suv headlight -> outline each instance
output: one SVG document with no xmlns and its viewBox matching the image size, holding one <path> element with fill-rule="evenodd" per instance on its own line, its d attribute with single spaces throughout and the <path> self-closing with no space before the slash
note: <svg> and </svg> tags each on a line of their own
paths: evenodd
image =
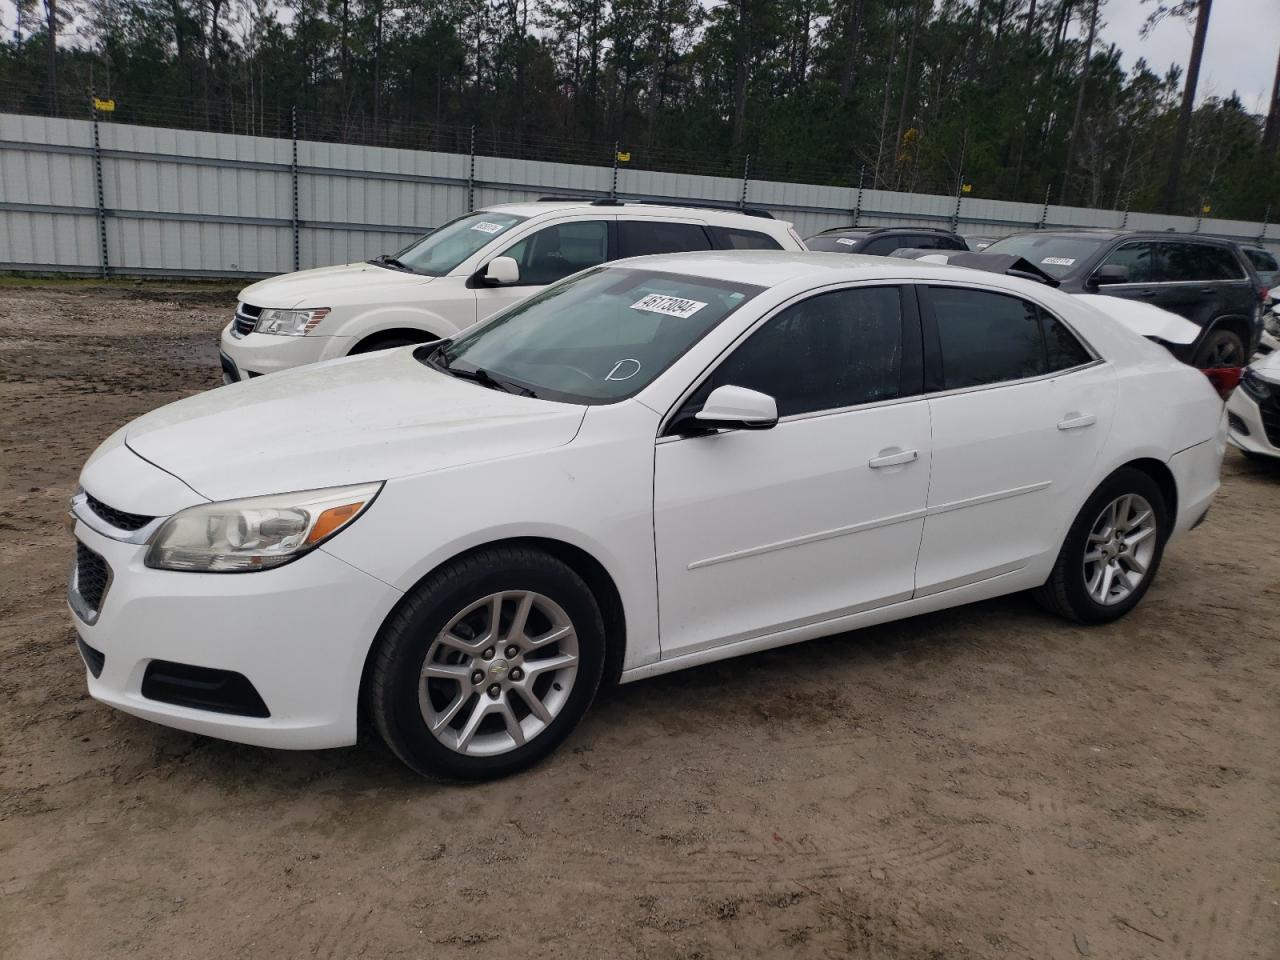
<svg viewBox="0 0 1280 960">
<path fill-rule="evenodd" d="M 1259 401 L 1264 401 L 1268 399 L 1272 391 L 1271 385 L 1266 382 L 1252 370 L 1246 369 L 1241 380 L 1241 385 L 1245 391 Z"/>
<path fill-rule="evenodd" d="M 250 572 L 279 566 L 302 556 L 352 523 L 372 502 L 382 488 L 379 482 L 203 504 L 180 511 L 168 519 L 154 536 L 144 562 L 151 568 L 179 571 L 212 572 Z"/>
<path fill-rule="evenodd" d="M 271 308 L 263 309 L 256 323 L 255 332 L 267 334 L 301 336 L 310 333 L 330 311 L 330 307 L 309 309 L 279 309 Z"/>
</svg>

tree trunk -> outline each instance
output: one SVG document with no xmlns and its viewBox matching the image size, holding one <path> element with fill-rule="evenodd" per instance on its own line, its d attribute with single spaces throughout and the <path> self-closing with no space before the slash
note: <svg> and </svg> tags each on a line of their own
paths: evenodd
<svg viewBox="0 0 1280 960">
<path fill-rule="evenodd" d="M 1270 105 L 1265 124 L 1262 139 L 1262 149 L 1265 157 L 1274 157 L 1280 144 L 1280 59 L 1278 59 Z"/>
<path fill-rule="evenodd" d="M 892 38 L 889 45 L 889 59 L 886 69 L 884 91 L 877 146 L 877 155 L 873 172 L 872 189 L 878 188 L 881 166 L 883 158 L 885 135 L 891 100 L 892 84 L 898 46 L 899 32 L 898 12 L 895 8 L 893 15 L 893 29 Z"/>
<path fill-rule="evenodd" d="M 741 145 L 745 131 L 746 99 L 749 74 L 750 40 L 750 0 L 737 0 L 738 12 L 738 19 L 735 42 L 735 55 L 736 59 L 734 79 L 733 96 L 734 101 L 731 146 L 735 150 Z"/>
<path fill-rule="evenodd" d="M 840 90 L 840 98 L 844 101 L 850 99 L 856 77 L 857 59 L 861 44 L 861 27 L 865 4 L 865 0 L 849 0 L 848 15 L 846 30 L 846 55 L 841 75 Z"/>
<path fill-rule="evenodd" d="M 918 30 L 920 6 L 917 0 L 912 0 L 913 10 L 908 45 L 907 58 L 894 145 L 895 159 L 900 151 L 904 134 L 914 61 L 914 55 Z"/>
<path fill-rule="evenodd" d="M 1030 0 L 1024 31 L 1025 36 L 1029 39 L 1033 35 L 1036 20 L 1037 0 Z"/>
<path fill-rule="evenodd" d="M 1199 74 L 1203 55 L 1212 0 L 1199 0 L 1196 26 L 1181 108 L 1176 129 L 1167 179 L 1162 192 L 1161 206 L 1164 213 L 1173 213 L 1177 207 L 1180 192 L 1182 171 L 1190 129 Z"/>
<path fill-rule="evenodd" d="M 1094 0 L 1080 77 L 1079 85 L 1064 168 L 1059 201 L 1061 205 L 1065 203 L 1078 144 L 1079 133 L 1091 63 L 1092 53 L 1099 11 L 1100 0 Z"/>
<path fill-rule="evenodd" d="M 47 40 L 47 81 L 51 111 L 56 116 L 58 111 L 57 66 L 57 56 L 56 47 L 58 28 L 58 21 L 57 0 L 45 0 Z"/>
</svg>

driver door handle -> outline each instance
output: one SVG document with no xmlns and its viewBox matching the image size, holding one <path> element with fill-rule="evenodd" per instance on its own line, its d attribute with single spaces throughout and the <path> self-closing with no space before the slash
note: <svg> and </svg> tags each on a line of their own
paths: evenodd
<svg viewBox="0 0 1280 960">
<path fill-rule="evenodd" d="M 1092 415 L 1085 415 L 1073 414 L 1058 422 L 1057 426 L 1059 430 L 1064 431 L 1083 428 L 1091 426 L 1096 422 L 1096 417 Z"/>
<path fill-rule="evenodd" d="M 914 449 L 902 450 L 895 448 L 888 448 L 881 451 L 879 455 L 870 459 L 867 466 L 874 469 L 911 463 L 918 459 L 918 451 Z"/>
</svg>

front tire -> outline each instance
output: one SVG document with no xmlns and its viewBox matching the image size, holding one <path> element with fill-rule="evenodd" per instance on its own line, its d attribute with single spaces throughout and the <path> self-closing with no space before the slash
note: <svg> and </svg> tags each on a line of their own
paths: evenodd
<svg viewBox="0 0 1280 960">
<path fill-rule="evenodd" d="M 1139 603 L 1156 575 L 1171 528 L 1168 507 L 1159 486 L 1148 474 L 1131 467 L 1121 468 L 1104 480 L 1079 512 L 1068 533 L 1048 581 L 1034 592 L 1035 599 L 1046 609 L 1077 622 L 1093 624 L 1109 623 L 1124 616 Z"/>
<path fill-rule="evenodd" d="M 528 547 L 503 547 L 485 550 L 445 565 L 409 592 L 379 633 L 370 672 L 369 703 L 374 723 L 391 750 L 414 771 L 437 780 L 477 780 L 501 777 L 520 771 L 544 758 L 567 737 L 589 708 L 601 681 L 606 650 L 603 619 L 591 590 L 571 568 L 553 556 Z"/>
</svg>

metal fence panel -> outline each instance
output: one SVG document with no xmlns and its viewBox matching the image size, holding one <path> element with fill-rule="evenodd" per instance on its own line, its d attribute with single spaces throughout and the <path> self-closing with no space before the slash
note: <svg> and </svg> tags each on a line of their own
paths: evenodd
<svg viewBox="0 0 1280 960">
<path fill-rule="evenodd" d="M 1280 247 L 1280 229 L 1257 223 L 989 200 L 961 194 L 949 196 L 794 183 L 630 169 L 624 164 L 594 166 L 100 123 L 87 121 L 0 114 L 0 269 L 189 276 L 255 276 L 354 260 L 400 249 L 416 235 L 478 207 L 551 195 L 667 200 L 761 207 L 794 224 L 803 237 L 834 226 L 933 226 L 989 237 L 1041 227 L 1091 227 L 1197 231 Z"/>
</svg>

